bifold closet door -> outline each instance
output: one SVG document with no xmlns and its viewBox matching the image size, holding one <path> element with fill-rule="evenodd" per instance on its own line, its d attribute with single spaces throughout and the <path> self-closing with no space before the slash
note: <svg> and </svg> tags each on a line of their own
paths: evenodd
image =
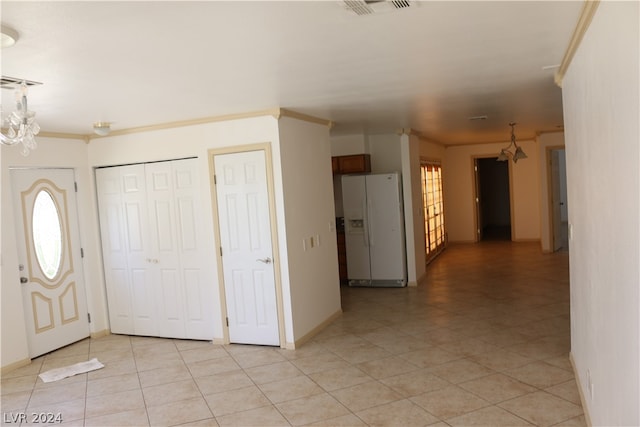
<svg viewBox="0 0 640 427">
<path fill-rule="evenodd" d="M 209 339 L 213 337 L 212 313 L 213 297 L 213 272 L 206 262 L 206 249 L 200 232 L 202 219 L 195 159 L 183 160 L 98 169 L 96 173 L 107 292 L 112 332 L 119 333 L 180 338 Z"/>
</svg>

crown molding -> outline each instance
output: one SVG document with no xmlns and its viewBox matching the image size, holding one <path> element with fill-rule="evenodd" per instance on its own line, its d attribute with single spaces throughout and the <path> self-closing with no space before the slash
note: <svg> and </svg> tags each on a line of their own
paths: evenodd
<svg viewBox="0 0 640 427">
<path fill-rule="evenodd" d="M 102 136 L 91 134 L 87 135 L 91 140 L 96 139 L 146 132 L 169 129 L 224 121 L 228 121 L 265 116 L 276 116 L 278 109 L 271 109 L 260 111 L 207 117 L 195 119 L 171 122 L 157 124 L 111 131 L 108 135 Z"/>
<path fill-rule="evenodd" d="M 57 132 L 44 131 L 40 131 L 35 137 L 57 138 L 62 139 L 70 139 L 81 140 L 88 144 L 90 137 L 89 135 L 71 133 Z M 2 132 L 5 133 L 9 130 L 5 128 L 1 128 Z"/>
<path fill-rule="evenodd" d="M 574 56 L 592 20 L 601 0 L 588 0 L 585 1 L 579 18 L 561 63 L 555 75 L 554 80 L 559 87 L 562 87 L 562 82 Z"/>
<path fill-rule="evenodd" d="M 333 122 L 329 120 L 323 119 L 286 109 L 278 108 L 275 108 L 266 110 L 244 113 L 207 117 L 195 119 L 170 122 L 110 131 L 109 135 L 101 136 L 94 134 L 81 134 L 50 132 L 43 131 L 39 133 L 39 136 L 68 139 L 79 139 L 89 143 L 91 140 L 138 133 L 169 129 L 188 126 L 250 118 L 267 116 L 271 116 L 278 120 L 282 117 L 289 117 L 295 119 L 328 126 L 329 128 L 333 127 Z"/>
<path fill-rule="evenodd" d="M 309 122 L 327 126 L 330 130 L 334 126 L 333 122 L 329 120 L 316 117 L 312 116 L 286 109 L 282 108 L 279 110 L 279 114 L 276 118 L 278 119 L 282 117 L 287 117 Z"/>
<path fill-rule="evenodd" d="M 430 137 L 422 132 L 411 128 L 402 128 L 397 130 L 398 135 L 403 135 L 403 134 L 416 137 L 422 141 L 446 147 L 446 144 L 440 141 Z"/>
</svg>

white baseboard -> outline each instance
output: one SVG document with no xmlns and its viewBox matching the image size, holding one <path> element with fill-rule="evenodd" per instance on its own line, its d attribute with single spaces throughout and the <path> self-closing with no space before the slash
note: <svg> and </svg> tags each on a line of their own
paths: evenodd
<svg viewBox="0 0 640 427">
<path fill-rule="evenodd" d="M 579 394 L 587 426 L 592 427 L 593 425 L 588 411 L 588 407 L 586 405 L 586 400 L 584 395 L 580 377 L 578 374 L 573 357 L 573 355 L 570 351 L 569 358 L 573 369 L 574 375 L 576 381 Z"/>
</svg>

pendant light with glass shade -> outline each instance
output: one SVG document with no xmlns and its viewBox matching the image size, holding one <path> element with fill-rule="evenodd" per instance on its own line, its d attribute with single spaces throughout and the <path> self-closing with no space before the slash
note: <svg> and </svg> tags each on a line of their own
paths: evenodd
<svg viewBox="0 0 640 427">
<path fill-rule="evenodd" d="M 517 163 L 518 160 L 527 158 L 528 157 L 524 152 L 521 147 L 517 145 L 514 130 L 516 123 L 512 122 L 508 124 L 511 126 L 511 139 L 510 143 L 507 147 L 502 149 L 498 157 L 497 156 L 497 161 L 506 161 L 512 158 L 513 162 Z M 510 150 L 512 146 L 515 147 L 513 151 Z"/>
</svg>

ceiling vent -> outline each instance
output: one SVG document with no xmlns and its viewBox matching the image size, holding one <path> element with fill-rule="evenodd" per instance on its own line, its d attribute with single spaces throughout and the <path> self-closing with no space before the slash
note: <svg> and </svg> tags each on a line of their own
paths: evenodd
<svg viewBox="0 0 640 427">
<path fill-rule="evenodd" d="M 22 84 L 23 80 L 27 86 L 31 86 L 40 85 L 43 83 L 28 80 L 24 79 L 17 78 L 5 76 L 1 76 L 0 81 L 0 87 L 4 89 L 8 89 L 13 90 Z"/>
<path fill-rule="evenodd" d="M 346 9 L 358 15 L 367 15 L 388 12 L 394 11 L 395 10 L 408 8 L 417 6 L 417 2 L 412 0 L 344 0 L 342 2 Z"/>
</svg>

